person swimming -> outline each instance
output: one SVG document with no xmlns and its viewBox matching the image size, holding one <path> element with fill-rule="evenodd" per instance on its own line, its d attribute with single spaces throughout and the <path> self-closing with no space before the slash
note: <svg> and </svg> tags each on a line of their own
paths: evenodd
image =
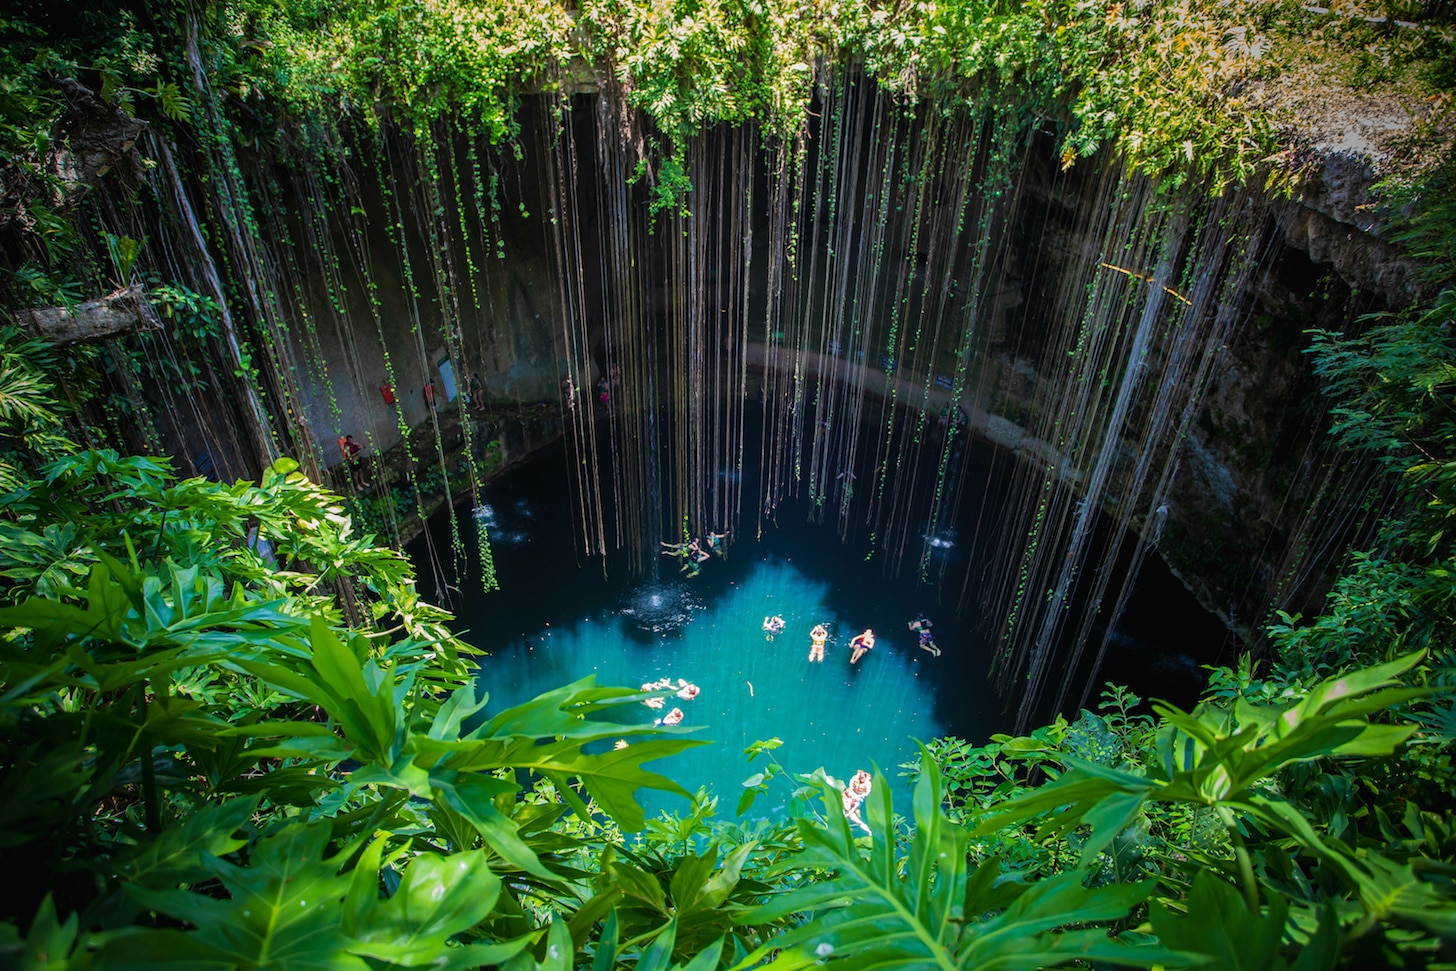
<svg viewBox="0 0 1456 971">
<path fill-rule="evenodd" d="M 762 630 L 768 635 L 767 639 L 771 640 L 778 635 L 782 633 L 786 625 L 782 617 L 778 615 L 774 615 L 764 619 L 762 626 Z"/>
<path fill-rule="evenodd" d="M 842 793 L 842 807 L 846 818 L 860 827 L 868 834 L 872 833 L 860 814 L 860 806 L 871 793 L 873 788 L 872 777 L 865 770 L 858 770 L 849 781 Z"/>
<path fill-rule="evenodd" d="M 690 701 L 696 698 L 700 693 L 700 688 L 696 685 L 678 678 L 676 696 L 684 700 Z"/>
<path fill-rule="evenodd" d="M 866 653 L 875 646 L 875 636 L 872 629 L 866 629 L 860 634 L 855 636 L 850 642 L 852 652 L 850 663 L 855 664 Z"/>
<path fill-rule="evenodd" d="M 677 726 L 683 721 L 684 713 L 680 708 L 674 707 L 663 717 L 654 721 L 654 726 Z"/>
<path fill-rule="evenodd" d="M 918 632 L 918 647 L 937 657 L 940 656 L 941 651 L 934 642 L 932 633 L 933 623 L 922 614 L 917 614 L 916 619 L 906 625 L 910 630 Z"/>
<path fill-rule="evenodd" d="M 825 647 L 829 634 L 827 627 L 821 623 L 815 626 L 810 632 L 811 640 L 811 648 L 807 659 L 812 662 L 823 662 L 825 653 Z"/>
</svg>

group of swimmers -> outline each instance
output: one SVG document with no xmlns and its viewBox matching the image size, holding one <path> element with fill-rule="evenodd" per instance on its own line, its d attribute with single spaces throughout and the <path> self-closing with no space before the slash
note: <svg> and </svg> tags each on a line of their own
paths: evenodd
<svg viewBox="0 0 1456 971">
<path fill-rule="evenodd" d="M 671 691 L 679 698 L 685 701 L 693 701 L 700 693 L 700 687 L 683 679 L 662 678 L 657 681 L 642 684 L 641 691 Z M 655 726 L 675 726 L 680 724 L 685 716 L 681 708 L 673 707 L 666 715 L 654 721 Z M 661 696 L 643 699 L 643 704 L 652 709 L 659 710 L 665 706 L 667 700 Z"/>
<path fill-rule="evenodd" d="M 910 630 L 918 632 L 919 638 L 918 647 L 937 657 L 941 653 L 932 636 L 933 623 L 921 613 L 907 625 Z M 873 630 L 867 628 L 849 641 L 851 652 L 850 664 L 855 664 L 876 645 L 876 637 Z M 824 660 L 826 644 L 830 633 L 825 624 L 819 623 L 810 631 L 811 645 L 808 657 L 809 662 L 820 662 Z M 764 617 L 762 628 L 770 641 L 783 632 L 787 624 L 780 615 Z"/>
<path fill-rule="evenodd" d="M 725 541 L 729 535 L 728 531 L 707 533 L 704 540 L 694 537 L 683 543 L 660 542 L 661 555 L 681 557 L 683 561 L 679 572 L 686 571 L 689 577 L 696 577 L 701 570 L 701 564 L 709 559 L 711 554 L 726 558 L 726 550 Z"/>
</svg>

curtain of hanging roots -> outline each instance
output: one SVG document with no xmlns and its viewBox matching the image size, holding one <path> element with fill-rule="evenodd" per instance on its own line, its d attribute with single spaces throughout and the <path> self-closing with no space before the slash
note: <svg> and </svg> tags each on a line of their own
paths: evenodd
<svg viewBox="0 0 1456 971">
<path fill-rule="evenodd" d="M 598 436 L 594 410 L 596 370 L 591 355 L 591 335 L 585 283 L 581 232 L 580 181 L 570 101 L 563 95 L 540 108 L 545 115 L 540 125 L 544 202 L 549 224 L 557 285 L 557 310 L 561 326 L 561 349 L 564 360 L 562 412 L 571 469 L 569 477 L 577 513 L 578 538 L 582 552 L 589 557 L 604 557 L 607 549 Z"/>
<path fill-rule="evenodd" d="M 148 440 L 200 442 L 232 467 L 293 450 L 317 476 L 319 449 L 304 404 L 337 435 L 359 422 L 347 402 L 386 408 L 373 386 L 381 369 L 392 388 L 433 373 L 441 347 L 467 387 L 476 370 L 503 369 L 493 343 L 512 300 L 492 292 L 490 263 L 505 258 L 502 204 L 539 209 L 554 286 L 550 312 L 576 541 L 587 559 L 624 548 L 633 574 L 658 569 L 657 541 L 741 529 L 748 405 L 762 405 L 754 531 L 761 535 L 791 500 L 846 541 L 866 541 L 887 572 L 941 585 L 951 558 L 935 558 L 945 536 L 968 554 L 957 607 L 977 615 L 993 647 L 993 677 L 1021 722 L 1078 698 L 1078 685 L 1101 665 L 1142 563 L 1161 541 L 1182 453 L 1229 341 L 1244 321 L 1274 248 L 1265 199 L 1236 191 L 1217 199 L 1170 191 L 1106 158 L 1051 172 L 1035 197 L 1023 187 L 1048 164 L 1038 126 L 990 95 L 979 105 L 907 103 L 851 69 L 825 73 L 804 129 L 785 139 L 746 126 L 708 130 L 670 145 L 610 82 L 584 115 L 564 96 L 531 98 L 528 143 L 499 153 L 470 121 L 439 122 L 415 132 L 313 132 L 289 169 L 242 168 L 192 47 L 200 109 L 222 137 L 187 154 L 151 136 L 146 147 L 160 165 L 150 185 L 162 228 L 145 253 L 150 268 L 218 302 L 218 334 L 204 354 L 167 335 L 117 342 L 110 350 L 114 380 Z M 1279 606 L 1350 538 L 1365 535 L 1385 501 L 1369 476 L 1340 468 L 1311 432 L 1306 477 L 1271 514 L 1288 546 L 1264 552 L 1280 568 L 1267 596 Z M 968 509 L 967 437 L 974 428 L 1019 445 L 995 451 L 981 506 Z M 191 372 L 229 391 L 222 406 L 184 386 L 146 396 L 147 375 Z M 148 225 L 104 194 L 89 203 L 97 226 L 140 239 Z M 478 504 L 477 424 L 461 409 L 469 493 Z M 692 188 L 655 217 L 648 208 L 677 164 Z M 453 488 L 438 416 L 430 413 L 431 469 Z M 396 266 L 407 341 L 384 319 Z M 391 411 L 407 454 L 418 438 L 398 400 Z M 402 538 L 401 510 L 376 502 L 392 540 Z M 414 458 L 405 463 L 415 514 L 425 512 Z M 451 512 L 456 581 L 465 553 Z M 369 421 L 365 439 L 376 461 L 383 447 Z"/>
</svg>

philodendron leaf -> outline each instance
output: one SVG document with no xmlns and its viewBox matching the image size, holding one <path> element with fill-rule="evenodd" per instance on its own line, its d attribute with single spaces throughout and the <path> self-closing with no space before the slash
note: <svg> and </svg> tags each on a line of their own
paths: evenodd
<svg viewBox="0 0 1456 971">
<path fill-rule="evenodd" d="M 36 913 L 23 942 L 19 940 L 12 925 L 0 925 L 0 941 L 0 966 L 19 968 L 28 971 L 78 971 L 91 967 L 83 933 L 78 935 L 79 917 L 73 913 L 64 920 L 59 919 L 52 897 L 47 893 Z"/>
<path fill-rule="evenodd" d="M 1166 945 L 1203 956 L 1204 960 L 1222 971 L 1283 971 L 1288 967 L 1277 951 L 1284 933 L 1288 907 L 1285 898 L 1275 895 L 1267 913 L 1251 913 L 1240 892 L 1236 888 L 1201 870 L 1194 880 L 1182 912 L 1165 903 L 1155 901 L 1151 906 L 1150 921 L 1160 940 Z"/>
<path fill-rule="evenodd" d="M 435 966 L 456 950 L 446 945 L 449 938 L 472 928 L 490 914 L 500 891 L 501 881 L 489 870 L 483 850 L 468 851 L 444 857 L 427 853 L 412 858 L 396 891 L 387 900 L 378 900 L 381 839 L 376 841 L 363 855 L 354 871 L 343 925 L 356 940 L 349 949 L 354 953 L 408 967 Z"/>
<path fill-rule="evenodd" d="M 501 963 L 502 971 L 572 971 L 575 953 L 569 928 L 566 920 L 556 917 L 551 921 L 543 949 L 542 959 L 537 962 L 532 953 L 524 950 Z"/>
<path fill-rule="evenodd" d="M 1258 785 L 1289 765 L 1321 758 L 1390 754 L 1414 732 L 1415 724 L 1371 724 L 1370 716 L 1428 693 L 1426 689 L 1386 687 L 1423 656 L 1418 652 L 1372 668 L 1331 677 L 1312 688 L 1307 699 L 1278 705 L 1256 705 L 1240 698 L 1234 704 L 1204 702 L 1190 713 L 1165 704 L 1153 705 L 1162 722 L 1157 738 L 1160 766 L 1149 776 L 1101 766 L 1063 754 L 1058 757 L 1068 770 L 1058 778 L 1029 790 L 981 815 L 973 835 L 988 835 L 1013 825 L 1039 820 L 1037 837 L 1061 836 L 1083 824 L 1093 828 L 1083 847 L 1082 865 L 1090 864 L 1151 803 L 1219 804 L 1243 812 L 1250 812 L 1301 841 L 1307 851 L 1329 858 L 1349 854 L 1330 848 L 1296 810 L 1285 811 Z M 1356 863 L 1335 858 L 1336 865 L 1347 871 Z"/>
<path fill-rule="evenodd" d="M 623 724 L 599 718 L 608 711 L 640 702 L 641 692 L 595 686 L 594 678 L 587 678 L 499 713 L 459 743 L 428 749 L 440 759 L 431 769 L 474 774 L 501 769 L 525 770 L 555 781 L 560 796 L 582 816 L 588 815 L 586 804 L 570 783 L 577 779 L 588 795 L 624 830 L 640 830 L 645 824 L 645 814 L 635 798 L 637 789 L 650 788 L 688 796 L 687 792 L 668 778 L 644 768 L 644 764 L 705 743 L 671 736 L 687 729 L 643 727 L 632 732 L 639 738 L 627 747 L 590 755 L 585 747 L 619 738 L 624 732 Z"/>
<path fill-rule="evenodd" d="M 342 930 L 343 900 L 351 879 L 338 873 L 340 860 L 325 857 L 332 826 L 323 822 L 314 824 L 294 824 L 258 843 L 245 867 L 209 856 L 203 865 L 228 893 L 226 900 L 181 889 L 155 890 L 132 886 L 127 890 L 146 908 L 196 927 L 185 936 L 209 949 L 212 959 L 241 969 L 268 968 L 287 971 L 368 971 L 369 964 L 349 951 L 354 941 Z"/>
<path fill-rule="evenodd" d="M 966 832 L 947 819 L 941 808 L 942 781 L 935 760 L 923 755 L 926 768 L 915 787 L 915 835 L 906 855 L 896 854 L 896 841 L 884 835 L 892 811 L 886 782 L 877 775 L 870 801 L 869 826 L 876 835 L 869 851 L 858 845 L 843 815 L 839 790 L 823 783 L 829 825 L 808 819 L 798 822 L 804 850 L 798 863 L 831 875 L 769 902 L 752 913 L 747 922 L 761 924 L 799 914 L 799 924 L 741 960 L 734 968 L 747 969 L 778 950 L 769 968 L 786 971 L 830 959 L 835 967 L 888 969 L 963 968 L 1028 971 L 1082 960 L 1142 968 L 1185 958 L 1182 954 L 1112 938 L 1099 924 L 1122 919 L 1151 893 L 1152 882 L 1089 889 L 1081 885 L 1089 871 L 1071 871 L 1012 892 L 1000 892 L 992 861 L 968 878 L 965 865 Z M 967 908 L 985 906 L 988 912 L 966 913 Z"/>
<path fill-rule="evenodd" d="M 260 799 L 255 797 L 234 799 L 220 805 L 205 807 L 187 820 L 183 826 L 170 829 L 119 858 L 118 872 L 136 885 L 155 889 L 198 881 L 209 875 L 203 864 L 206 857 L 219 857 L 241 848 L 246 841 L 233 835 L 250 819 Z"/>
<path fill-rule="evenodd" d="M 537 854 L 522 840 L 516 821 L 500 811 L 494 800 L 501 795 L 514 795 L 517 789 L 514 783 L 479 774 L 439 773 L 431 782 L 435 798 L 469 822 L 495 852 L 515 866 L 545 879 L 552 879 L 552 873 L 543 866 Z"/>
</svg>

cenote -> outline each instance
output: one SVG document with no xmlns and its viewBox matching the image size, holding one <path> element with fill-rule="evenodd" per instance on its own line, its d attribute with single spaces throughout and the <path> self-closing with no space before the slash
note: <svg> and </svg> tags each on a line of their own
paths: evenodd
<svg viewBox="0 0 1456 971">
<path fill-rule="evenodd" d="M 1415 0 L 1326 4 L 1236 0 L 224 0 L 9 3 L 0 26 L 0 843 L 12 879 L 0 903 L 0 967 L 556 971 L 674 971 L 1456 968 L 1455 428 L 1456 2 Z"/>
<path fill-rule="evenodd" d="M 648 573 L 635 577 L 625 555 L 585 557 L 574 533 L 568 445 L 558 440 L 481 489 L 478 506 L 456 509 L 469 562 L 462 576 L 451 575 L 449 516 L 443 511 L 430 520 L 430 540 L 409 546 L 424 587 L 452 610 L 462 639 L 483 650 L 477 687 L 490 697 L 485 716 L 590 675 L 603 685 L 636 686 L 681 679 L 701 689 L 690 701 L 666 690 L 662 708 L 633 705 L 615 712 L 629 745 L 633 730 L 679 708 L 691 737 L 708 742 L 654 766 L 691 792 L 704 788 L 719 799 L 718 814 L 732 817 L 744 783 L 759 780 L 769 756 L 745 757 L 753 742 L 780 740 L 771 756 L 792 773 L 824 772 L 842 781 L 860 769 L 878 769 L 897 786 L 896 800 L 909 797 L 902 765 L 918 756 L 916 743 L 951 735 L 978 745 L 1014 727 L 1010 704 L 993 690 L 988 626 L 975 614 L 976 591 L 963 589 L 963 575 L 976 576 L 971 561 L 996 545 L 995 529 L 928 532 L 917 538 L 934 568 L 930 577 L 888 575 L 863 536 L 846 542 L 830 527 L 812 521 L 802 503 L 783 503 L 759 536 L 728 537 L 725 555 L 711 557 L 691 576 L 672 555 L 647 561 Z M 1140 694 L 1191 705 L 1204 681 L 1199 665 L 1217 661 L 1229 635 L 1159 563 L 1146 566 L 1110 642 L 1099 678 L 1127 685 Z M 1004 502 L 1010 478 L 990 444 L 962 440 L 957 448 L 975 485 L 962 499 L 967 522 L 977 506 Z M 788 814 L 797 784 L 780 777 L 749 808 L 748 816 Z M 500 590 L 482 594 L 475 530 L 486 527 Z M 823 663 L 809 661 L 810 629 L 821 622 L 831 631 Z M 682 798 L 642 790 L 638 796 L 650 810 L 681 811 Z M 875 647 L 853 665 L 848 641 L 866 627 L 876 632 Z M 931 619 L 937 656 L 921 648 L 910 623 L 921 616 Z M 764 621 L 778 615 L 786 626 L 776 637 L 764 631 Z"/>
</svg>

